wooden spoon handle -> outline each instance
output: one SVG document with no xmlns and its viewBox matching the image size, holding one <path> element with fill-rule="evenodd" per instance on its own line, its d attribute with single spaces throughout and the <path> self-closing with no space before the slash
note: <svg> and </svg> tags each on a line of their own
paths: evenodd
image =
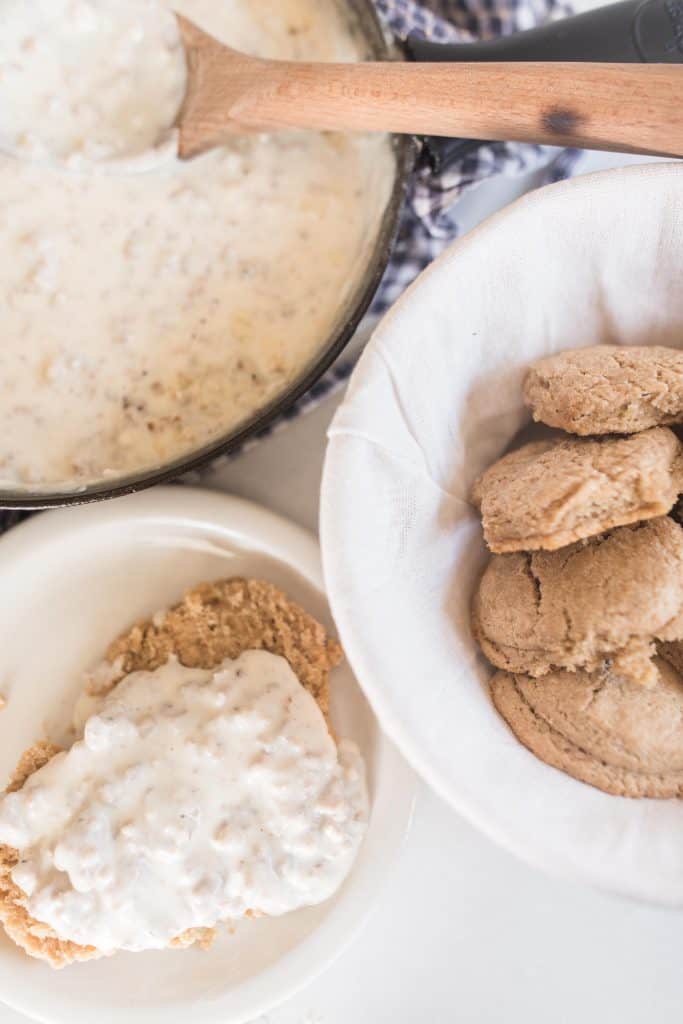
<svg viewBox="0 0 683 1024">
<path fill-rule="evenodd" d="M 268 61 L 243 56 L 203 37 L 201 52 L 193 52 L 191 35 L 187 36 L 190 85 L 181 119 L 181 156 L 191 156 L 216 144 L 235 131 L 293 128 L 348 131 L 377 131 L 499 140 L 512 140 L 683 157 L 683 66 L 659 64 L 651 65 L 604 63 L 401 63 L 321 64 Z"/>
</svg>

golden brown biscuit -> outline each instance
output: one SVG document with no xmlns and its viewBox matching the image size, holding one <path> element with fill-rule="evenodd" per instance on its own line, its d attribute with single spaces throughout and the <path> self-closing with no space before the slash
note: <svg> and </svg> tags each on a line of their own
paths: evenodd
<svg viewBox="0 0 683 1024">
<path fill-rule="evenodd" d="M 137 625 L 113 642 L 106 653 L 108 661 L 117 665 L 117 671 L 97 693 L 104 694 L 125 675 L 137 670 L 154 670 L 166 662 L 170 654 L 175 653 L 183 664 L 189 667 L 212 668 L 227 658 L 235 659 L 247 649 L 262 649 L 285 658 L 301 683 L 312 695 L 326 715 L 329 707 L 329 671 L 341 662 L 343 656 L 340 645 L 328 635 L 324 627 L 274 585 L 264 581 L 233 578 L 217 582 L 202 584 L 188 592 L 180 602 L 160 616 Z"/>
<path fill-rule="evenodd" d="M 663 515 L 671 509 L 683 487 L 683 446 L 672 430 L 658 426 L 628 438 L 578 439 L 533 442 L 501 458 L 475 484 L 472 499 L 481 509 L 485 539 L 490 549 L 497 553 L 538 549 L 553 550 L 619 526 Z"/>
<path fill-rule="evenodd" d="M 642 347 L 599 345 L 566 351 L 538 361 L 530 367 L 524 385 L 524 399 L 535 419 L 578 435 L 637 432 L 653 426 L 683 422 L 683 350 L 660 346 Z"/>
<path fill-rule="evenodd" d="M 683 528 L 666 516 L 639 525 L 619 527 L 606 535 L 556 551 L 493 555 L 482 577 L 473 604 L 473 631 L 485 655 L 497 667 L 515 673 L 541 677 L 555 668 L 597 670 L 608 659 L 622 676 L 647 685 L 655 679 L 650 659 L 654 652 L 652 638 L 668 641 L 683 639 Z"/>
<path fill-rule="evenodd" d="M 93 674 L 89 692 L 105 695 L 126 675 L 134 671 L 158 669 L 174 653 L 185 666 L 212 669 L 228 658 L 235 659 L 246 650 L 262 649 L 286 658 L 302 685 L 313 695 L 327 718 L 329 706 L 329 673 L 342 659 L 342 650 L 318 622 L 271 583 L 237 578 L 201 585 L 188 592 L 179 604 L 147 621 L 137 624 L 111 644 L 106 656 L 110 670 Z M 31 918 L 24 906 L 24 895 L 11 879 L 11 872 L 19 858 L 17 850 L 0 844 L 0 921 L 9 937 L 30 955 L 46 961 L 54 968 L 103 956 L 99 950 L 60 940 L 50 928 Z M 20 789 L 26 779 L 59 752 L 59 747 L 40 741 L 22 756 L 7 791 Z M 175 948 L 186 948 L 194 944 L 208 946 L 214 937 L 214 929 L 190 929 L 170 943 Z"/>
<path fill-rule="evenodd" d="M 541 760 L 580 780 L 611 794 L 631 797 L 670 798 L 683 796 L 683 678 L 666 662 L 658 659 L 653 663 L 656 673 L 654 685 L 647 689 L 608 673 L 554 672 L 540 679 L 500 672 L 490 681 L 494 704 L 519 740 Z"/>
</svg>

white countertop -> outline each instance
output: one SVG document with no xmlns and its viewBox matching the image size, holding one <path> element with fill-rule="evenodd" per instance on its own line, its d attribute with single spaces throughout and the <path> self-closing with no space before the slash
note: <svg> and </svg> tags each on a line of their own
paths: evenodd
<svg viewBox="0 0 683 1024">
<path fill-rule="evenodd" d="M 491 843 L 425 788 L 420 787 L 413 827 L 398 862 L 388 868 L 387 882 L 361 935 L 328 971 L 301 994 L 259 1020 L 258 1024 L 519 1024 L 610 1024 L 641 1024 L 646 1020 L 664 1024 L 681 1021 L 683 997 L 683 914 L 624 901 L 541 875 Z M 317 525 L 318 493 L 326 431 L 337 401 L 333 399 L 215 473 L 208 484 L 255 500 L 315 531 Z M 522 190 L 523 182 L 508 181 L 485 187 L 465 200 L 460 221 L 467 228 Z M 635 160 L 593 155 L 585 158 L 582 169 L 610 166 Z M 25 1024 L 25 1018 L 0 1007 L 0 1024 Z"/>
</svg>

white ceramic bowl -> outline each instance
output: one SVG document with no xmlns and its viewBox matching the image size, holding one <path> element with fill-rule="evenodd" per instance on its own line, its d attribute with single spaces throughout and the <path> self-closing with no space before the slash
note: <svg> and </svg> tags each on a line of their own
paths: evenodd
<svg viewBox="0 0 683 1024">
<path fill-rule="evenodd" d="M 491 670 L 476 649 L 468 624 L 471 595 L 486 556 L 477 514 L 467 501 L 473 479 L 498 456 L 528 419 L 520 393 L 525 369 L 534 358 L 563 349 L 602 342 L 683 345 L 683 166 L 663 163 L 584 177 L 530 194 L 459 241 L 418 280 L 380 325 L 353 376 L 349 392 L 331 427 L 322 496 L 322 549 L 328 595 L 347 655 L 384 728 L 413 764 L 449 802 L 494 839 L 548 871 L 585 880 L 623 893 L 675 905 L 683 904 L 683 802 L 617 799 L 576 781 L 537 760 L 512 735 L 491 704 L 487 683 Z"/>
<path fill-rule="evenodd" d="M 83 670 L 96 661 L 110 640 L 135 620 L 177 600 L 190 585 L 231 575 L 263 576 L 280 586 L 333 629 L 323 591 L 317 543 L 309 534 L 265 510 L 238 499 L 187 488 L 167 488 L 108 503 L 37 517 L 11 531 L 0 540 L 0 607 L 2 611 L 2 649 L 0 653 L 0 691 L 8 700 L 1 714 L 0 777 L 5 780 L 21 753 L 45 732 L 56 739 L 67 722 Z M 20 952 L 0 931 L 0 1000 L 36 1019 L 59 1024 L 167 1024 L 192 1020 L 228 1024 L 250 1020 L 290 995 L 334 960 L 365 918 L 408 827 L 412 808 L 415 776 L 380 731 L 347 666 L 332 674 L 332 717 L 339 733 L 358 740 L 367 761 L 371 794 L 371 815 L 368 833 L 353 871 L 335 898 L 320 906 L 278 918 L 243 922 L 232 936 L 226 933 L 207 951 L 124 954 L 56 972 Z"/>
</svg>

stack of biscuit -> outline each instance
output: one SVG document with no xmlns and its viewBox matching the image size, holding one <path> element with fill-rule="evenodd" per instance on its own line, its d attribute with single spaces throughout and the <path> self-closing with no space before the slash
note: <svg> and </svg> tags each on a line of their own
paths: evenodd
<svg viewBox="0 0 683 1024">
<path fill-rule="evenodd" d="M 523 397 L 536 420 L 565 432 L 549 440 L 529 443 L 498 460 L 476 483 L 472 498 L 481 512 L 485 538 L 492 555 L 479 584 L 473 603 L 473 632 L 485 656 L 499 670 L 490 682 L 494 704 L 521 742 L 546 763 L 611 794 L 631 797 L 680 798 L 683 791 L 683 528 L 670 514 L 683 490 L 683 444 L 669 426 L 683 421 L 683 351 L 661 347 L 627 348 L 605 345 L 569 351 L 537 362 L 528 370 Z"/>
</svg>

